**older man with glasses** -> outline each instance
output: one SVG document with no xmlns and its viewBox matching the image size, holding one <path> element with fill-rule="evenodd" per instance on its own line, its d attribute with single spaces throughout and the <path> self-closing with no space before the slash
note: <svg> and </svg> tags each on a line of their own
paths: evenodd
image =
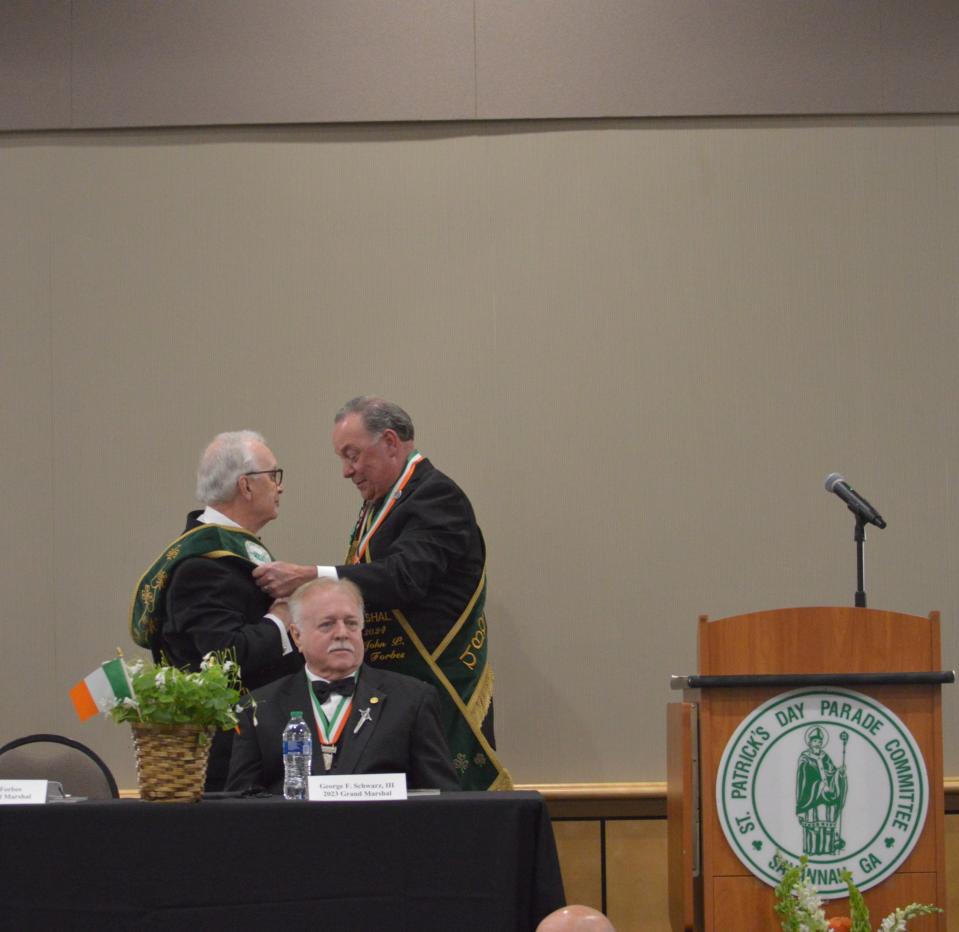
<svg viewBox="0 0 959 932">
<path fill-rule="evenodd" d="M 197 670 L 204 655 L 211 651 L 234 650 L 242 672 L 243 685 L 252 690 L 300 668 L 303 660 L 288 636 L 289 612 L 285 602 L 274 602 L 258 588 L 252 577 L 253 568 L 274 559 L 256 534 L 277 516 L 283 489 L 283 472 L 261 434 L 246 430 L 219 434 L 205 449 L 198 465 L 196 499 L 206 507 L 189 513 L 184 533 L 167 545 L 135 587 L 130 623 L 134 642 L 151 650 L 155 659 L 164 656 L 173 665 Z M 219 732 L 211 750 L 206 787 L 209 792 L 222 789 L 227 776 L 233 732 Z"/>
</svg>

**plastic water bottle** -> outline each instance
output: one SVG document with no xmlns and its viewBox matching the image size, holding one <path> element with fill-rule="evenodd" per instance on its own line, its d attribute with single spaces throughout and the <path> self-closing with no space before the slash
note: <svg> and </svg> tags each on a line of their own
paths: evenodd
<svg viewBox="0 0 959 932">
<path fill-rule="evenodd" d="M 289 721 L 283 732 L 284 792 L 285 799 L 300 800 L 308 799 L 308 780 L 311 770 L 312 750 L 312 740 L 310 730 L 303 718 L 302 711 L 292 711 Z"/>
</svg>

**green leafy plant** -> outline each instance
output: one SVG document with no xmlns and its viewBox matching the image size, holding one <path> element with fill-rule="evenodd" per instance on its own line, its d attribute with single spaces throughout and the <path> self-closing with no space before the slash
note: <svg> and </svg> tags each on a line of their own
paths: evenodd
<svg viewBox="0 0 959 932">
<path fill-rule="evenodd" d="M 871 932 L 870 914 L 861 893 L 855 885 L 851 874 L 847 869 L 840 872 L 841 879 L 847 884 L 851 921 L 850 932 Z"/>
<path fill-rule="evenodd" d="M 165 663 L 150 664 L 140 661 L 124 665 L 133 695 L 119 701 L 108 711 L 114 721 L 169 725 L 188 724 L 227 730 L 236 727 L 239 713 L 244 706 L 239 667 L 232 652 L 211 652 L 202 659 L 199 672 L 180 669 Z"/>
<path fill-rule="evenodd" d="M 821 898 L 806 876 L 807 858 L 804 854 L 797 865 L 779 857 L 786 869 L 780 882 L 775 889 L 775 911 L 779 917 L 784 932 L 828 932 L 832 929 L 845 928 L 852 932 L 872 932 L 869 911 L 861 894 L 848 871 L 843 871 L 841 875 L 848 888 L 851 918 L 826 920 L 822 906 Z M 895 910 L 881 921 L 878 932 L 905 932 L 910 919 L 942 911 L 937 907 L 927 904 L 913 903 Z"/>
</svg>

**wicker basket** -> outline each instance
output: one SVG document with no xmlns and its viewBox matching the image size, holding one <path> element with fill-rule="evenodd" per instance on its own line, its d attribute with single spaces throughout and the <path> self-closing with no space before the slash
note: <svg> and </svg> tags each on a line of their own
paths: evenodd
<svg viewBox="0 0 959 932">
<path fill-rule="evenodd" d="M 210 746 L 214 732 L 214 728 L 195 725 L 164 725 L 131 723 L 136 753 L 140 797 L 146 800 L 168 802 L 181 802 L 200 801 L 205 783 Z"/>
</svg>

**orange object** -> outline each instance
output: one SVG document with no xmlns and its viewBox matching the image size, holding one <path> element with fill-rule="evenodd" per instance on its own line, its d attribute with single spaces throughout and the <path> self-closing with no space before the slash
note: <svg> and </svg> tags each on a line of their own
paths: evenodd
<svg viewBox="0 0 959 932">
<path fill-rule="evenodd" d="M 831 930 L 850 930 L 852 926 L 852 922 L 851 917 L 841 916 L 839 917 L 834 917 L 828 920 L 828 929 Z"/>
</svg>

